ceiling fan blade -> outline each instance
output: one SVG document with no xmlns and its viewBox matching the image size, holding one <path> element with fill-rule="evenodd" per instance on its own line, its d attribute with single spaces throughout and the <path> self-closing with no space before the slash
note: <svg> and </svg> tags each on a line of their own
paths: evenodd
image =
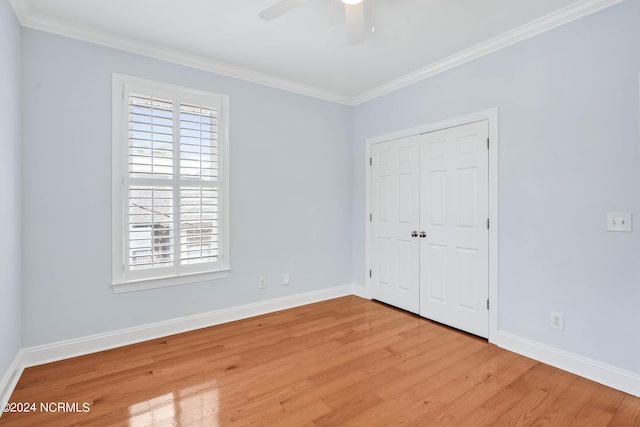
<svg viewBox="0 0 640 427">
<path fill-rule="evenodd" d="M 282 0 L 277 3 L 259 13 L 259 17 L 266 21 L 270 21 L 279 17 L 291 10 L 307 2 L 309 0 Z"/>
<path fill-rule="evenodd" d="M 360 2 L 360 3 L 352 5 L 345 4 L 345 17 L 347 33 L 347 39 L 348 45 L 356 45 L 362 43 L 364 40 L 365 31 L 364 20 L 364 2 Z"/>
</svg>

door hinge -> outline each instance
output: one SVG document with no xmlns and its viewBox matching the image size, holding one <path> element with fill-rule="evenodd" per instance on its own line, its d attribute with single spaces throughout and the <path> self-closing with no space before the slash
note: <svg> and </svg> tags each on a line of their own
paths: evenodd
<svg viewBox="0 0 640 427">
<path fill-rule="evenodd" d="M 370 268 L 369 272 L 369 276 L 371 279 L 372 275 L 372 271 Z"/>
<path fill-rule="evenodd" d="M 372 165 L 372 157 L 370 157 L 370 163 L 369 161 L 371 167 Z"/>
<path fill-rule="evenodd" d="M 491 138 L 487 137 L 487 149 L 489 149 L 490 145 L 490 139 Z"/>
<path fill-rule="evenodd" d="M 489 310 L 490 305 L 489 302 L 489 298 L 488 300 L 487 298 L 486 303 L 487 310 Z"/>
<path fill-rule="evenodd" d="M 369 217 L 370 222 L 372 222 L 372 214 L 370 214 Z"/>
<path fill-rule="evenodd" d="M 487 218 L 487 229 L 491 228 L 490 227 L 490 220 L 491 219 Z"/>
</svg>

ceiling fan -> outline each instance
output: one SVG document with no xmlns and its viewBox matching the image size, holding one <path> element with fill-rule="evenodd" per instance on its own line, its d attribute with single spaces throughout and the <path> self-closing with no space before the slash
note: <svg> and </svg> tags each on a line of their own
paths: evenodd
<svg viewBox="0 0 640 427">
<path fill-rule="evenodd" d="M 349 45 L 356 45 L 363 42 L 365 34 L 364 11 L 363 0 L 340 0 L 344 4 L 345 12 L 345 20 L 347 32 L 347 41 Z M 280 0 L 275 4 L 259 13 L 259 17 L 266 21 L 270 21 L 283 15 L 293 9 L 308 2 L 310 0 Z"/>
</svg>

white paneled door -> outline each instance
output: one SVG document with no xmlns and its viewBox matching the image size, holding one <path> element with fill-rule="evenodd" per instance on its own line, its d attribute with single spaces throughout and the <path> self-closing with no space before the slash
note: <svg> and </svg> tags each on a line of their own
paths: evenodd
<svg viewBox="0 0 640 427">
<path fill-rule="evenodd" d="M 376 144 L 372 147 L 371 206 L 372 258 L 374 267 L 370 273 L 373 285 L 372 290 L 373 298 L 414 313 L 419 313 L 419 239 L 416 237 L 419 223 L 419 157 L 418 136 L 410 137 Z"/>
<path fill-rule="evenodd" d="M 483 121 L 420 135 L 420 228 L 425 237 L 420 238 L 420 315 L 428 318 L 483 337 L 488 337 L 488 149 L 488 121 Z"/>
<path fill-rule="evenodd" d="M 468 124 L 372 145 L 371 172 L 371 278 L 373 298 L 421 315 L 428 318 L 483 337 L 488 337 L 488 150 L 488 120 Z"/>
</svg>

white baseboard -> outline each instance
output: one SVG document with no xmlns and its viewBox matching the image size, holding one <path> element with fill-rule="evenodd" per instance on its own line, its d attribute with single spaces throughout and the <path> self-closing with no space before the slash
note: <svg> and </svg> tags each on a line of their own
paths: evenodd
<svg viewBox="0 0 640 427">
<path fill-rule="evenodd" d="M 162 337 L 273 312 L 344 296 L 352 294 L 352 285 L 341 286 L 258 302 L 160 322 L 74 339 L 28 348 L 22 350 L 22 363 L 24 367 L 29 367 L 79 356 Z"/>
<path fill-rule="evenodd" d="M 23 349 L 18 352 L 12 364 L 0 383 L 0 404 L 8 401 L 25 367 L 33 366 L 83 355 L 206 327 L 238 320 L 344 296 L 353 295 L 370 300 L 366 286 L 346 285 L 258 302 L 170 320 L 125 329 Z M 640 397 L 640 375 L 611 366 L 499 330 L 496 339 L 491 342 L 506 349 L 636 396 Z"/>
<path fill-rule="evenodd" d="M 19 350 L 9 368 L 4 376 L 0 381 L 0 406 L 8 402 L 24 369 L 23 359 L 23 351 Z M 0 411 L 0 416 L 2 416 L 2 411 Z"/>
<path fill-rule="evenodd" d="M 503 331 L 499 331 L 496 338 L 492 343 L 498 346 L 533 359 L 572 373 L 610 387 L 620 390 L 640 398 L 640 375 L 575 354 L 511 334 Z"/>
<path fill-rule="evenodd" d="M 352 286 L 352 294 L 359 297 L 366 299 L 371 299 L 368 289 L 366 286 L 362 286 L 354 284 Z"/>
</svg>

